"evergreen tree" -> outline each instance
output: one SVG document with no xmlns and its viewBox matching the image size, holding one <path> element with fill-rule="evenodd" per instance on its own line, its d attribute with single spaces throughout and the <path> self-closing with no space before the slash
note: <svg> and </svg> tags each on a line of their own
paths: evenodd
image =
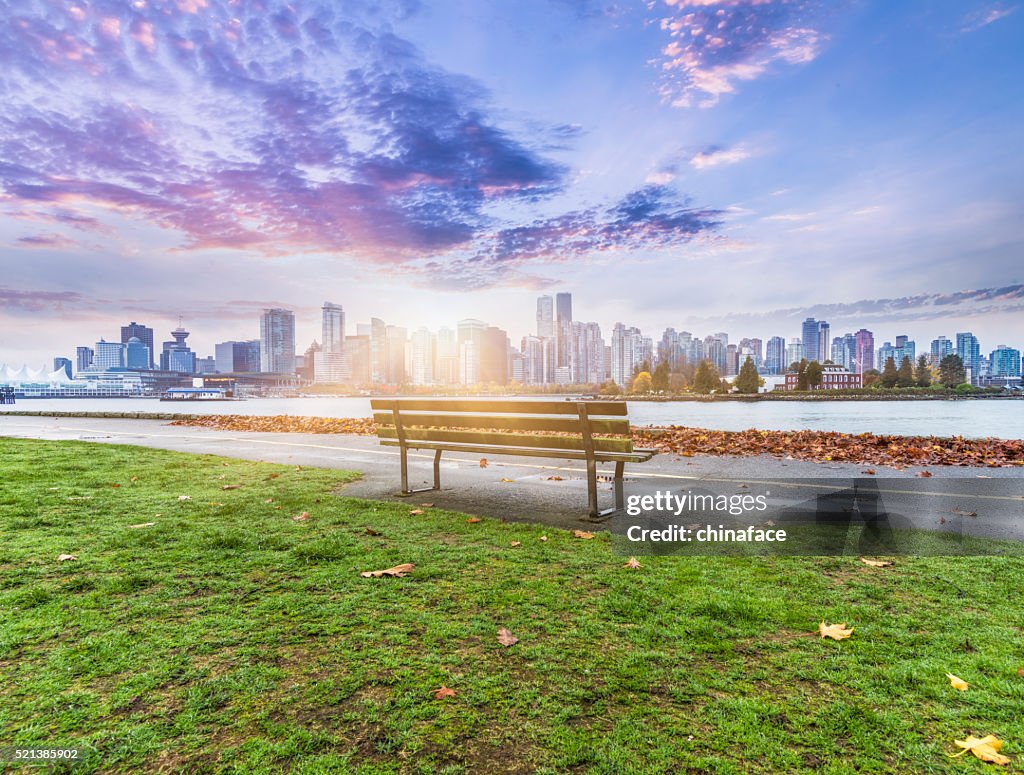
<svg viewBox="0 0 1024 775">
<path fill-rule="evenodd" d="M 809 386 L 807 378 L 807 373 L 808 361 L 805 359 L 801 359 L 801 361 L 796 364 L 796 371 L 798 375 L 798 382 L 797 389 L 800 391 L 805 391 L 809 389 Z"/>
<path fill-rule="evenodd" d="M 966 378 L 966 371 L 962 360 L 959 355 L 952 354 L 944 357 L 941 361 L 939 367 L 939 379 L 940 383 L 948 387 L 955 387 L 965 382 Z"/>
<path fill-rule="evenodd" d="M 809 363 L 805 370 L 806 381 L 809 389 L 816 389 L 821 385 L 823 370 L 822 364 L 815 360 Z"/>
<path fill-rule="evenodd" d="M 654 391 L 665 392 L 669 390 L 669 365 L 667 361 L 662 361 L 655 369 L 652 375 L 652 387 Z"/>
<path fill-rule="evenodd" d="M 917 361 L 915 376 L 915 382 L 918 387 L 929 387 L 932 382 L 932 376 L 931 369 L 928 363 L 928 358 L 924 355 L 920 355 Z"/>
<path fill-rule="evenodd" d="M 736 379 L 734 384 L 738 392 L 748 394 L 757 393 L 763 382 L 759 375 L 751 357 L 749 355 L 745 360 Z"/>
<path fill-rule="evenodd" d="M 695 392 L 707 394 L 720 388 L 720 375 L 716 367 L 709 360 L 703 360 L 698 364 L 693 381 L 693 388 Z"/>
<path fill-rule="evenodd" d="M 899 378 L 899 374 L 893 357 L 889 357 L 885 362 L 881 377 L 881 383 L 884 388 L 892 388 L 897 385 Z"/>
<path fill-rule="evenodd" d="M 903 388 L 913 387 L 916 382 L 913 371 L 913 366 L 908 356 L 904 356 L 900 364 L 897 374 L 897 386 Z"/>
</svg>

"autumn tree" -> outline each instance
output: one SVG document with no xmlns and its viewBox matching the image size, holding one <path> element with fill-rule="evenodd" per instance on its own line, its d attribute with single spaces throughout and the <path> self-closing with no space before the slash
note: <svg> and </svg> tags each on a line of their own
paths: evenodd
<svg viewBox="0 0 1024 775">
<path fill-rule="evenodd" d="M 880 383 L 881 373 L 876 369 L 866 369 L 862 375 L 862 387 L 871 387 Z"/>
<path fill-rule="evenodd" d="M 884 388 L 892 388 L 897 385 L 899 378 L 899 374 L 893 357 L 887 358 L 882 371 L 881 378 L 881 383 Z"/>
<path fill-rule="evenodd" d="M 692 383 L 694 391 L 706 394 L 719 389 L 720 385 L 720 375 L 716 367 L 709 360 L 703 360 L 698 365 Z"/>
<path fill-rule="evenodd" d="M 738 392 L 748 394 L 757 393 L 763 382 L 751 357 L 747 356 L 734 383 Z"/>
<path fill-rule="evenodd" d="M 932 373 L 926 355 L 920 355 L 917 361 L 915 376 L 915 382 L 918 387 L 929 387 L 932 382 Z"/>
<path fill-rule="evenodd" d="M 913 366 L 908 356 L 904 356 L 900 364 L 897 374 L 897 383 L 898 387 L 903 388 L 913 387 L 916 382 L 913 370 Z"/>
<path fill-rule="evenodd" d="M 670 373 L 668 361 L 662 361 L 655 369 L 652 375 L 652 390 L 660 392 L 667 392 L 669 388 L 669 377 Z"/>
<path fill-rule="evenodd" d="M 805 369 L 806 380 L 809 389 L 816 389 L 821 385 L 822 381 L 823 369 L 822 364 L 815 360 L 810 362 Z"/>
<path fill-rule="evenodd" d="M 948 387 L 955 387 L 965 382 L 966 378 L 966 371 L 962 360 L 959 355 L 951 354 L 946 356 L 940 361 L 939 368 L 939 379 L 940 383 Z"/>
<path fill-rule="evenodd" d="M 607 380 L 600 385 L 599 392 L 602 395 L 620 395 L 622 391 L 619 385 L 612 380 Z"/>
<path fill-rule="evenodd" d="M 642 372 L 646 372 L 650 375 L 652 368 L 649 360 L 645 360 L 639 364 L 634 366 L 633 373 L 634 378 L 638 376 Z"/>
<path fill-rule="evenodd" d="M 632 383 L 631 389 L 631 393 L 644 394 L 652 392 L 652 377 L 650 373 L 646 371 L 642 371 L 637 374 Z"/>
<path fill-rule="evenodd" d="M 797 384 L 797 390 L 802 391 L 808 390 L 808 384 L 806 371 L 809 362 L 805 359 L 801 359 L 798 363 L 796 362 L 791 366 L 790 370 L 797 373 L 798 377 Z"/>
<path fill-rule="evenodd" d="M 684 372 L 679 371 L 670 373 L 669 380 L 669 391 L 672 393 L 682 393 L 690 383 Z"/>
</svg>

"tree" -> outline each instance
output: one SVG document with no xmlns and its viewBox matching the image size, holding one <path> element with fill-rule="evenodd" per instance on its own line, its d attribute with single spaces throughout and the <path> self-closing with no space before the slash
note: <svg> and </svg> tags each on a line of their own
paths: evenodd
<svg viewBox="0 0 1024 775">
<path fill-rule="evenodd" d="M 639 364 L 634 366 L 633 373 L 634 378 L 642 372 L 646 372 L 650 374 L 652 370 L 651 365 L 649 360 L 645 360 Z"/>
<path fill-rule="evenodd" d="M 751 357 L 749 355 L 745 360 L 736 379 L 734 384 L 738 392 L 748 394 L 757 393 L 763 382 L 759 375 Z"/>
<path fill-rule="evenodd" d="M 634 393 L 643 394 L 650 393 L 652 389 L 652 378 L 650 373 L 646 371 L 641 371 L 634 379 L 631 388 L 631 392 Z"/>
<path fill-rule="evenodd" d="M 920 355 L 917 361 L 915 376 L 915 382 L 918 387 L 929 387 L 932 382 L 932 373 L 926 355 Z"/>
<path fill-rule="evenodd" d="M 802 359 L 798 363 L 794 363 L 790 369 L 798 374 L 798 379 L 797 390 L 801 391 L 805 391 L 809 389 L 806 372 L 808 364 L 807 359 Z"/>
<path fill-rule="evenodd" d="M 720 388 L 720 375 L 716 367 L 709 360 L 703 360 L 698 364 L 693 381 L 693 388 L 696 392 L 707 394 Z"/>
<path fill-rule="evenodd" d="M 599 393 L 603 395 L 620 395 L 622 391 L 618 384 L 612 380 L 608 380 L 599 386 Z"/>
<path fill-rule="evenodd" d="M 880 383 L 881 373 L 876 369 L 866 369 L 862 375 L 862 383 L 863 387 L 871 387 Z"/>
<path fill-rule="evenodd" d="M 955 387 L 965 382 L 966 378 L 966 373 L 962 359 L 958 355 L 953 354 L 945 356 L 940 362 L 939 367 L 939 382 L 947 387 Z"/>
<path fill-rule="evenodd" d="M 897 374 L 897 383 L 898 387 L 905 388 L 913 387 L 916 383 L 913 370 L 913 366 L 908 356 L 904 356 L 900 364 Z"/>
<path fill-rule="evenodd" d="M 886 359 L 881 376 L 881 383 L 884 388 L 892 388 L 897 385 L 899 378 L 898 371 L 893 356 Z"/>
<path fill-rule="evenodd" d="M 680 393 L 684 391 L 690 382 L 682 371 L 671 373 L 669 377 L 669 391 L 672 393 Z"/>
<path fill-rule="evenodd" d="M 823 370 L 822 364 L 815 360 L 810 362 L 807 366 L 805 370 L 806 381 L 809 389 L 816 389 L 821 385 Z"/>
<path fill-rule="evenodd" d="M 652 387 L 654 391 L 665 392 L 669 390 L 669 365 L 667 361 L 662 361 L 655 369 L 652 375 Z"/>
</svg>

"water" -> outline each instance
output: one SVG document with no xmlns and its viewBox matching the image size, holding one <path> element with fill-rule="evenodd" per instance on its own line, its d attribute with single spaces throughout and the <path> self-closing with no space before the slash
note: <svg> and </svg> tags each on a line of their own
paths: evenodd
<svg viewBox="0 0 1024 775">
<path fill-rule="evenodd" d="M 750 428 L 781 430 L 831 430 L 852 433 L 871 432 L 880 434 L 985 437 L 1024 439 L 1024 400 L 947 400 L 941 401 L 849 401 L 676 402 L 629 402 L 629 416 L 634 425 L 685 425 L 724 430 L 742 430 Z M 336 417 L 365 417 L 370 415 L 370 399 L 365 397 L 310 397 L 287 399 L 281 398 L 253 399 L 236 402 L 163 402 L 150 398 L 124 399 L 22 399 L 14 406 L 0 406 L 0 410 L 61 411 L 154 412 L 191 414 L 294 415 Z"/>
</svg>

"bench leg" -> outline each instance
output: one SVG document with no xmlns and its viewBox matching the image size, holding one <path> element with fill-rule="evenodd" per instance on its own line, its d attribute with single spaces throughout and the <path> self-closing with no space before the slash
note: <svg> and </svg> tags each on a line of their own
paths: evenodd
<svg viewBox="0 0 1024 775">
<path fill-rule="evenodd" d="M 427 492 L 440 489 L 440 461 L 443 450 L 435 450 L 433 465 L 434 481 L 433 487 L 422 488 L 418 489 L 410 489 L 408 481 L 408 470 L 407 447 L 401 445 L 400 450 L 401 488 L 400 496 L 405 497 L 418 493 Z"/>
<path fill-rule="evenodd" d="M 624 462 L 616 462 L 614 483 L 615 507 L 601 510 L 598 505 L 597 482 L 597 467 L 595 459 L 588 459 L 587 464 L 587 477 L 589 508 L 589 517 L 591 521 L 596 521 L 609 516 L 624 508 L 623 480 Z"/>
</svg>

